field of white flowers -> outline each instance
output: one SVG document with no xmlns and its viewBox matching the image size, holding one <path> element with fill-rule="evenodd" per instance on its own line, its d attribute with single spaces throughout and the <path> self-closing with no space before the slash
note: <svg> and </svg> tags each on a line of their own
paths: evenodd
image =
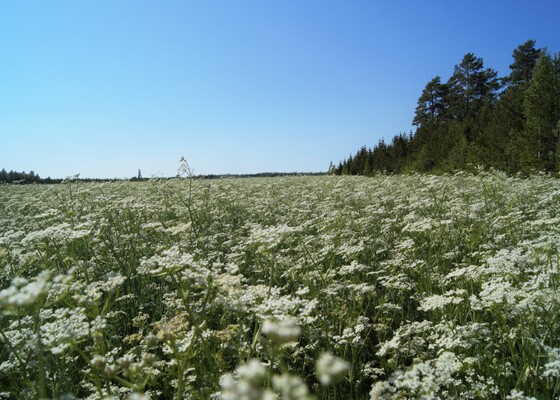
<svg viewBox="0 0 560 400">
<path fill-rule="evenodd" d="M 259 399 L 393 399 L 424 398 L 501 399 L 558 398 L 560 389 L 560 181 L 544 176 L 513 178 L 494 173 L 443 176 L 305 177 L 207 180 L 151 180 L 147 182 L 87 183 L 69 181 L 55 186 L 0 186 L 0 398 Z"/>
</svg>

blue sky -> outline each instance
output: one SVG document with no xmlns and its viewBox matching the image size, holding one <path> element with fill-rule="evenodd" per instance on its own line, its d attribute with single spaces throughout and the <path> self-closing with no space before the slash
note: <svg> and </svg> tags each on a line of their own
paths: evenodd
<svg viewBox="0 0 560 400">
<path fill-rule="evenodd" d="M 141 169 L 143 176 L 175 176 L 180 156 L 185 156 L 197 174 L 279 171 L 325 171 L 331 160 L 336 163 L 363 145 L 374 146 L 382 136 L 387 140 L 400 132 L 409 132 L 417 100 L 427 81 L 439 74 L 445 81 L 466 53 L 473 52 L 502 76 L 508 75 L 514 48 L 532 38 L 552 52 L 560 51 L 560 1 L 478 0 L 473 1 L 257 0 L 151 1 L 133 0 L 0 0 L 0 168 L 37 172 L 43 177 L 64 177 L 80 173 L 82 177 L 132 177 Z"/>
</svg>

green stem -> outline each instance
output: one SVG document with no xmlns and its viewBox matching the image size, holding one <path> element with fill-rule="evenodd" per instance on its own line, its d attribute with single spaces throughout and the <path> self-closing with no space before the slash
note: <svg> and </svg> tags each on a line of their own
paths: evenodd
<svg viewBox="0 0 560 400">
<path fill-rule="evenodd" d="M 4 342 L 12 353 L 18 362 L 21 370 L 24 370 L 26 365 L 20 357 L 18 353 L 14 347 L 12 345 L 2 329 L 0 329 L 0 334 L 2 337 Z"/>
<path fill-rule="evenodd" d="M 136 390 L 136 385 L 122 378 L 117 375 L 116 375 L 112 377 L 114 379 L 122 385 L 127 388 L 131 389 Z"/>
<path fill-rule="evenodd" d="M 37 336 L 38 356 L 38 374 L 37 391 L 39 399 L 43 399 L 47 398 L 46 379 L 46 372 L 44 352 L 43 347 L 41 342 L 40 323 L 40 318 L 39 314 L 41 309 L 39 307 L 35 316 L 34 314 L 35 330 Z"/>
<path fill-rule="evenodd" d="M 74 347 L 78 353 L 87 364 L 91 366 L 91 362 L 88 356 L 87 356 L 75 343 L 73 347 Z M 95 381 L 97 390 L 100 397 L 102 399 L 103 395 L 100 381 L 97 372 L 94 372 Z"/>
<path fill-rule="evenodd" d="M 247 362 L 252 358 L 253 352 L 254 352 L 261 333 L 261 329 L 262 325 L 258 323 L 258 319 L 255 318 L 255 325 L 258 325 L 255 330 L 255 334 L 253 338 L 253 340 L 249 349 L 249 353 L 247 359 L 244 361 Z"/>
</svg>

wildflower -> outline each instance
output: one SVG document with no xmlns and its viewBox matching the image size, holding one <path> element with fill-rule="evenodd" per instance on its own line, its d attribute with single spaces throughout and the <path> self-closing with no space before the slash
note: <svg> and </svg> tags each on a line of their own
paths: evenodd
<svg viewBox="0 0 560 400">
<path fill-rule="evenodd" d="M 251 231 L 251 235 L 248 241 L 249 244 L 257 244 L 260 252 L 265 252 L 273 249 L 282 241 L 284 237 L 288 236 L 293 233 L 298 231 L 298 228 L 295 228 L 284 225 L 266 227 L 250 224 Z"/>
<path fill-rule="evenodd" d="M 43 318 L 48 321 L 42 325 L 42 343 L 54 354 L 59 354 L 63 352 L 72 345 L 76 343 L 81 339 L 88 337 L 90 333 L 90 325 L 88 321 L 83 307 L 78 307 L 74 308 L 60 308 L 51 313 L 49 309 L 43 312 Z"/>
<path fill-rule="evenodd" d="M 520 390 L 513 389 L 510 394 L 506 397 L 506 400 L 536 400 L 536 398 L 531 396 L 526 396 L 523 391 L 518 391 Z"/>
<path fill-rule="evenodd" d="M 389 384 L 391 383 L 384 381 L 377 381 L 372 387 L 370 394 L 370 400 L 389 400 L 393 399 L 393 395 L 395 391 L 394 387 Z"/>
<path fill-rule="evenodd" d="M 451 304 L 459 304 L 464 301 L 464 296 L 466 292 L 464 289 L 459 289 L 457 290 L 452 290 L 447 292 L 442 295 L 433 295 L 422 300 L 419 309 L 425 311 L 436 310 L 443 309 L 446 305 Z"/>
<path fill-rule="evenodd" d="M 546 345 L 545 349 L 547 352 L 549 361 L 544 365 L 544 369 L 543 376 L 549 378 L 556 378 L 560 377 L 560 349 L 556 348 L 551 348 Z"/>
<path fill-rule="evenodd" d="M 239 378 L 250 383 L 251 385 L 258 386 L 265 379 L 266 375 L 266 371 L 264 367 L 260 361 L 256 359 L 251 359 L 248 363 L 240 366 L 236 370 L 237 374 Z"/>
<path fill-rule="evenodd" d="M 94 320 L 90 322 L 91 330 L 92 334 L 99 333 L 106 329 L 107 327 L 107 321 L 106 319 L 101 317 L 102 316 L 97 316 Z"/>
<path fill-rule="evenodd" d="M 11 286 L 4 290 L 0 291 L 0 306 L 8 308 L 11 307 L 25 307 L 30 306 L 36 303 L 38 299 L 46 295 L 51 285 L 50 279 L 51 275 L 51 271 L 45 271 L 39 274 L 33 281 L 29 282 L 25 278 L 17 277 L 13 279 Z"/>
<path fill-rule="evenodd" d="M 281 394 L 282 400 L 304 400 L 309 398 L 309 393 L 308 389 L 306 385 L 300 377 L 291 375 L 284 374 L 282 375 L 277 375 L 273 376 L 272 380 L 274 389 Z"/>
<path fill-rule="evenodd" d="M 371 398 L 374 399 L 373 394 L 379 392 L 380 394 L 390 392 L 401 391 L 404 393 L 415 393 L 419 396 L 413 396 L 411 397 L 434 398 L 440 398 L 441 391 L 453 386 L 456 382 L 453 376 L 460 370 L 463 364 L 459 360 L 452 352 L 443 352 L 437 359 L 416 363 L 406 372 L 400 371 L 396 371 L 389 380 L 390 386 L 386 384 L 376 384 L 372 389 Z"/>
<path fill-rule="evenodd" d="M 224 400 L 261 400 L 274 398 L 271 392 L 263 389 L 263 383 L 266 377 L 266 370 L 259 360 L 255 359 L 251 359 L 248 363 L 238 366 L 234 374 L 239 378 L 236 380 L 233 374 L 229 373 L 222 376 L 220 380 L 221 392 L 221 398 Z"/>
<path fill-rule="evenodd" d="M 92 358 L 91 363 L 91 365 L 95 368 L 101 370 L 105 368 L 106 364 L 107 361 L 105 357 L 100 355 L 96 355 Z"/>
<path fill-rule="evenodd" d="M 329 352 L 327 352 L 322 354 L 319 358 L 316 363 L 316 373 L 318 377 L 321 384 L 325 386 L 332 384 L 341 379 L 347 373 L 351 366 L 350 363 L 340 358 L 334 356 Z"/>
<path fill-rule="evenodd" d="M 265 320 L 262 326 L 262 333 L 266 336 L 272 341 L 278 344 L 281 344 L 297 340 L 301 334 L 301 327 L 297 323 L 295 318 L 288 318 L 281 320 L 277 321 Z"/>
<path fill-rule="evenodd" d="M 117 287 L 123 284 L 126 278 L 123 276 L 119 274 L 114 272 L 110 272 L 105 276 L 105 280 L 103 289 L 108 292 L 112 292 Z"/>
</svg>

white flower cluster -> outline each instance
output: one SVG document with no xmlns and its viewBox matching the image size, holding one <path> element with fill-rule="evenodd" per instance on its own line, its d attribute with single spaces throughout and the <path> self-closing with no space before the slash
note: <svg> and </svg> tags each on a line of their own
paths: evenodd
<svg viewBox="0 0 560 400">
<path fill-rule="evenodd" d="M 321 384 L 326 386 L 334 383 L 344 377 L 349 370 L 351 366 L 348 362 L 338 357 L 333 356 L 330 352 L 322 353 L 316 363 L 316 373 Z"/>
<path fill-rule="evenodd" d="M 234 374 L 226 374 L 221 377 L 220 381 L 220 385 L 222 389 L 221 394 L 221 399 L 226 400 L 271 400 L 275 398 L 273 393 L 267 389 L 265 390 L 263 387 L 267 372 L 265 368 L 259 360 L 255 359 L 251 359 L 247 364 L 243 364 L 237 367 Z"/>
<path fill-rule="evenodd" d="M 250 225 L 251 231 L 249 239 L 247 240 L 247 244 L 254 244 L 258 245 L 260 251 L 269 251 L 275 248 L 283 239 L 285 237 L 299 230 L 296 228 L 290 227 L 286 225 L 282 225 L 265 227 L 257 225 Z"/>
<path fill-rule="evenodd" d="M 52 275 L 50 271 L 43 271 L 31 281 L 21 277 L 17 277 L 13 279 L 11 286 L 0 291 L 0 307 L 8 308 L 19 307 L 26 307 L 34 305 L 38 300 L 46 295 L 51 285 L 51 277 Z"/>
<path fill-rule="evenodd" d="M 348 344 L 354 347 L 358 347 L 363 344 L 364 340 L 364 336 L 369 325 L 369 321 L 367 317 L 360 316 L 355 326 L 353 327 L 348 327 L 344 329 L 341 335 L 335 335 L 331 338 L 335 346 L 339 347 L 348 345 Z"/>
<path fill-rule="evenodd" d="M 9 398 L 36 398 L 53 393 L 72 393 L 87 398 L 182 398 L 211 396 L 235 399 L 266 398 L 285 399 L 365 397 L 378 398 L 500 398 L 523 399 L 557 397 L 560 374 L 560 321 L 560 257 L 560 181 L 544 175 L 524 179 L 482 170 L 476 174 L 355 177 L 298 177 L 267 179 L 165 180 L 95 183 L 67 182 L 63 185 L 2 186 L 0 200 L 4 206 L 0 217 L 0 368 L 2 396 Z"/>
<path fill-rule="evenodd" d="M 302 331 L 295 318 L 291 317 L 287 317 L 282 319 L 273 321 L 268 319 L 263 322 L 261 330 L 262 334 L 269 338 L 272 341 L 278 344 L 281 344 L 297 340 L 301 334 Z"/>
<path fill-rule="evenodd" d="M 42 319 L 48 322 L 44 322 L 41 328 L 41 339 L 43 344 L 54 354 L 59 354 L 63 352 L 72 345 L 76 345 L 81 340 L 90 336 L 90 325 L 85 313 L 85 309 L 80 307 L 75 308 L 61 308 L 54 310 L 43 310 L 41 314 Z"/>
<path fill-rule="evenodd" d="M 436 359 L 414 364 L 410 369 L 404 372 L 400 371 L 395 372 L 388 383 L 384 381 L 379 382 L 374 385 L 370 393 L 370 399 L 375 400 L 382 398 L 390 398 L 389 395 L 398 398 L 405 396 L 411 398 L 434 399 L 444 398 L 447 389 L 461 382 L 453 377 L 459 372 L 463 364 L 454 353 L 448 352 L 444 352 Z"/>
<path fill-rule="evenodd" d="M 425 311 L 438 310 L 442 309 L 446 306 L 450 304 L 454 304 L 456 305 L 462 303 L 465 299 L 466 290 L 462 289 L 457 289 L 446 292 L 442 295 L 433 295 L 423 299 L 418 309 Z"/>
</svg>

